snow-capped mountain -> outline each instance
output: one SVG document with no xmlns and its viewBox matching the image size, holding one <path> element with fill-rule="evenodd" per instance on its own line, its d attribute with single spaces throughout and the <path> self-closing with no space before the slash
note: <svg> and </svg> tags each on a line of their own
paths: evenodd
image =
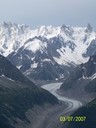
<svg viewBox="0 0 96 128">
<path fill-rule="evenodd" d="M 31 77 L 43 79 L 44 76 L 45 78 L 44 79 L 54 79 L 63 78 L 65 74 L 66 75 L 69 74 L 69 71 L 66 71 L 65 67 L 70 70 L 71 66 L 75 66 L 82 63 L 87 61 L 89 57 L 90 56 L 94 54 L 96 50 L 96 33 L 92 28 L 90 24 L 87 25 L 87 27 L 80 27 L 66 26 L 64 25 L 59 27 L 47 26 L 41 26 L 34 30 L 30 27 L 25 25 L 20 25 L 12 23 L 6 23 L 4 22 L 0 24 L 0 53 L 5 56 L 22 71 L 22 72 Z"/>
<path fill-rule="evenodd" d="M 18 50 L 21 46 L 23 46 L 26 41 L 30 38 L 32 38 L 36 36 L 46 36 L 48 38 L 54 37 L 54 36 L 58 35 L 59 29 L 59 27 L 55 28 L 51 26 L 46 27 L 44 26 L 39 27 L 35 30 L 34 30 L 30 27 L 25 25 L 21 25 L 9 22 L 3 22 L 1 23 L 0 24 L 0 53 L 1 53 L 5 56 L 6 56 L 13 52 L 14 51 Z M 35 47 L 34 45 L 35 48 L 39 46 L 37 46 L 38 42 Z"/>
</svg>

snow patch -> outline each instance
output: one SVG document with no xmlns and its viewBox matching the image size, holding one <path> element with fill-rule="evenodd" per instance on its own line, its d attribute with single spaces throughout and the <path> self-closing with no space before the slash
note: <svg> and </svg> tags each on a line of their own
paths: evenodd
<svg viewBox="0 0 96 128">
<path fill-rule="evenodd" d="M 12 79 L 7 77 L 6 77 L 3 73 L 0 77 L 3 77 L 9 80 L 14 82 L 15 80 Z"/>
<path fill-rule="evenodd" d="M 34 68 L 32 69 L 37 68 L 38 65 L 39 64 L 34 62 L 31 66 L 31 68 Z"/>
<path fill-rule="evenodd" d="M 47 61 L 45 62 L 51 62 L 51 60 L 49 59 L 44 59 L 43 62 Z"/>
<path fill-rule="evenodd" d="M 38 40 L 34 40 L 34 41 L 27 43 L 25 46 L 26 49 L 30 50 L 35 53 L 36 51 L 40 49 L 40 41 Z"/>
<path fill-rule="evenodd" d="M 24 49 L 26 49 L 32 51 L 34 53 L 36 53 L 36 51 L 41 50 L 42 51 L 47 47 L 47 43 L 45 42 L 43 43 L 39 40 L 37 39 L 33 39 L 35 40 L 28 42 L 29 43 L 25 44 Z"/>
<path fill-rule="evenodd" d="M 16 67 L 18 68 L 19 69 L 23 66 L 21 65 Z"/>
<path fill-rule="evenodd" d="M 64 78 L 64 74 L 61 74 L 60 77 L 60 79 Z"/>
<path fill-rule="evenodd" d="M 83 79 L 87 79 L 92 80 L 96 78 L 96 73 L 94 74 L 90 77 L 85 77 L 83 74 Z"/>
</svg>

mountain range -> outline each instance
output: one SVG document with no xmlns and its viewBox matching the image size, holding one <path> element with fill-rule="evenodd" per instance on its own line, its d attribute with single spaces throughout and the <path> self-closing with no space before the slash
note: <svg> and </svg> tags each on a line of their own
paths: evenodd
<svg viewBox="0 0 96 128">
<path fill-rule="evenodd" d="M 92 28 L 90 24 L 87 25 L 87 27 L 78 27 L 70 26 L 63 25 L 59 27 L 47 26 L 42 26 L 38 27 L 35 30 L 28 26 L 24 25 L 19 25 L 14 23 L 8 22 L 2 22 L 0 25 L 0 53 L 6 57 L 22 72 L 27 76 L 31 78 L 43 80 L 54 80 L 63 79 L 67 77 L 73 69 L 74 68 L 78 65 L 87 61 L 88 61 L 89 57 L 93 55 L 95 53 L 96 49 L 96 33 Z"/>
</svg>

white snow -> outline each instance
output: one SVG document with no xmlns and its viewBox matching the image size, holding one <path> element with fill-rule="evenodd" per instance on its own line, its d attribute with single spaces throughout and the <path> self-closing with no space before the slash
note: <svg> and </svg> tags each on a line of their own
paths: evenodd
<svg viewBox="0 0 96 128">
<path fill-rule="evenodd" d="M 6 77 L 3 73 L 0 77 L 3 77 L 9 80 L 14 82 L 15 80 L 12 79 L 7 77 Z"/>
<path fill-rule="evenodd" d="M 89 78 L 90 79 L 92 80 L 96 78 L 96 73 Z"/>
<path fill-rule="evenodd" d="M 87 77 L 83 76 L 83 79 L 87 79 L 92 80 L 96 78 L 96 73 L 94 74 L 90 77 Z"/>
<path fill-rule="evenodd" d="M 34 57 L 30 59 L 32 60 L 32 61 L 36 58 Z"/>
<path fill-rule="evenodd" d="M 41 50 L 41 51 L 45 49 L 47 47 L 47 43 L 45 41 L 42 45 L 42 42 L 40 40 L 36 39 L 32 40 L 34 41 L 31 41 L 26 44 L 25 43 L 24 49 L 26 49 L 32 51 L 34 53 L 39 50 Z"/>
<path fill-rule="evenodd" d="M 48 61 L 46 62 L 51 62 L 51 60 L 49 59 L 44 59 L 43 62 Z"/>
<path fill-rule="evenodd" d="M 58 81 L 58 78 L 54 79 L 57 81 Z"/>
<path fill-rule="evenodd" d="M 43 55 L 43 52 L 47 52 L 46 50 L 49 44 L 47 42 L 43 42 L 36 38 L 34 37 L 38 36 L 37 37 L 41 36 L 42 37 L 46 37 L 48 40 L 53 37 L 58 37 L 56 36 L 63 37 L 61 38 L 65 41 L 62 43 L 62 47 L 59 49 L 57 49 L 58 54 L 59 52 L 59 56 L 58 58 L 53 56 L 53 58 L 58 64 L 63 65 L 69 65 L 69 63 L 78 64 L 84 63 L 84 62 L 88 61 L 89 58 L 85 58 L 81 55 L 87 52 L 86 51 L 86 50 L 89 46 L 92 40 L 96 38 L 96 32 L 94 31 L 93 31 L 90 33 L 86 32 L 86 27 L 81 27 L 65 26 L 64 30 L 61 29 L 61 25 L 60 27 L 53 27 L 52 25 L 48 26 L 41 26 L 37 28 L 34 30 L 30 27 L 25 25 L 21 25 L 9 22 L 4 22 L 0 23 L 0 53 L 4 55 L 5 56 L 7 56 L 14 51 L 16 53 L 19 51 L 17 50 L 23 46 L 25 47 L 23 48 L 33 52 L 34 54 L 39 50 Z M 74 42 L 74 51 L 71 50 L 70 47 L 68 43 L 69 41 Z M 33 38 L 35 39 L 26 43 L 24 42 L 29 41 L 27 40 L 31 38 Z M 66 43 L 66 47 L 65 48 L 64 43 Z M 42 60 L 45 61 L 51 61 L 49 60 Z"/>
<path fill-rule="evenodd" d="M 31 42 L 30 42 L 27 44 L 25 46 L 26 49 L 30 50 L 35 53 L 36 51 L 40 49 L 40 41 L 39 40 L 35 40 Z"/>
<path fill-rule="evenodd" d="M 32 69 L 37 68 L 38 64 L 38 63 L 33 62 L 35 63 L 31 64 L 31 68 L 34 68 Z"/>
<path fill-rule="evenodd" d="M 1 77 L 5 77 L 4 73 L 3 75 L 2 73 Z"/>
<path fill-rule="evenodd" d="M 21 65 L 16 67 L 18 68 L 19 69 L 23 66 Z"/>
<path fill-rule="evenodd" d="M 60 27 L 53 27 L 52 25 L 48 26 L 43 26 L 45 25 L 38 27 L 36 30 L 37 35 L 39 36 L 43 36 L 49 39 L 50 38 L 57 36 L 60 32 Z"/>
<path fill-rule="evenodd" d="M 66 48 L 62 46 L 62 48 L 58 49 L 57 48 L 57 52 L 61 55 L 60 56 L 59 58 L 54 57 L 54 59 L 58 64 L 63 65 L 68 65 L 68 63 L 82 64 L 80 63 L 84 62 L 83 63 L 88 61 L 89 58 L 88 57 L 86 58 L 83 57 L 83 54 L 86 53 L 86 50 L 90 44 L 93 39 L 95 39 L 96 35 L 96 33 L 94 31 L 90 34 L 88 34 L 85 32 L 86 28 L 84 27 L 72 27 L 73 31 L 72 35 L 71 37 L 66 35 L 64 32 L 61 32 L 62 38 L 63 36 L 65 43 L 67 40 L 67 42 L 69 41 L 74 42 L 75 46 L 76 45 L 73 52 L 72 50 L 71 50 L 67 44 Z M 84 41 L 85 36 L 87 36 L 87 38 L 85 42 Z"/>
<path fill-rule="evenodd" d="M 60 77 L 61 79 L 64 78 L 64 74 L 61 74 Z"/>
</svg>

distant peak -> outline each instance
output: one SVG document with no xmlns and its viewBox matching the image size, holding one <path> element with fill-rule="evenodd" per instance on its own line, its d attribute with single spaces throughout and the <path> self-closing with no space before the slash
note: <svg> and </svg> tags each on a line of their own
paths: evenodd
<svg viewBox="0 0 96 128">
<path fill-rule="evenodd" d="M 74 31 L 72 26 L 71 25 L 67 25 L 67 27 L 64 23 L 61 27 L 61 31 L 65 32 L 66 35 L 71 36 L 72 36 L 72 35 Z"/>
<path fill-rule="evenodd" d="M 89 22 L 87 25 L 86 32 L 92 32 L 92 30 L 93 30 L 91 25 L 90 24 Z"/>
<path fill-rule="evenodd" d="M 64 23 L 61 27 L 62 31 L 63 30 L 67 27 L 66 26 Z"/>
<path fill-rule="evenodd" d="M 9 22 L 3 21 L 1 23 L 0 21 L 0 25 L 4 27 L 10 27 L 14 26 L 18 27 L 22 27 L 29 28 L 27 27 L 32 28 L 25 24 L 18 24 L 13 22 Z"/>
<path fill-rule="evenodd" d="M 62 30 L 71 30 L 73 26 L 69 25 L 67 25 L 63 24 L 61 27 Z"/>
<path fill-rule="evenodd" d="M 2 25 L 11 24 L 15 24 L 15 23 L 2 21 L 1 23 Z"/>
</svg>

